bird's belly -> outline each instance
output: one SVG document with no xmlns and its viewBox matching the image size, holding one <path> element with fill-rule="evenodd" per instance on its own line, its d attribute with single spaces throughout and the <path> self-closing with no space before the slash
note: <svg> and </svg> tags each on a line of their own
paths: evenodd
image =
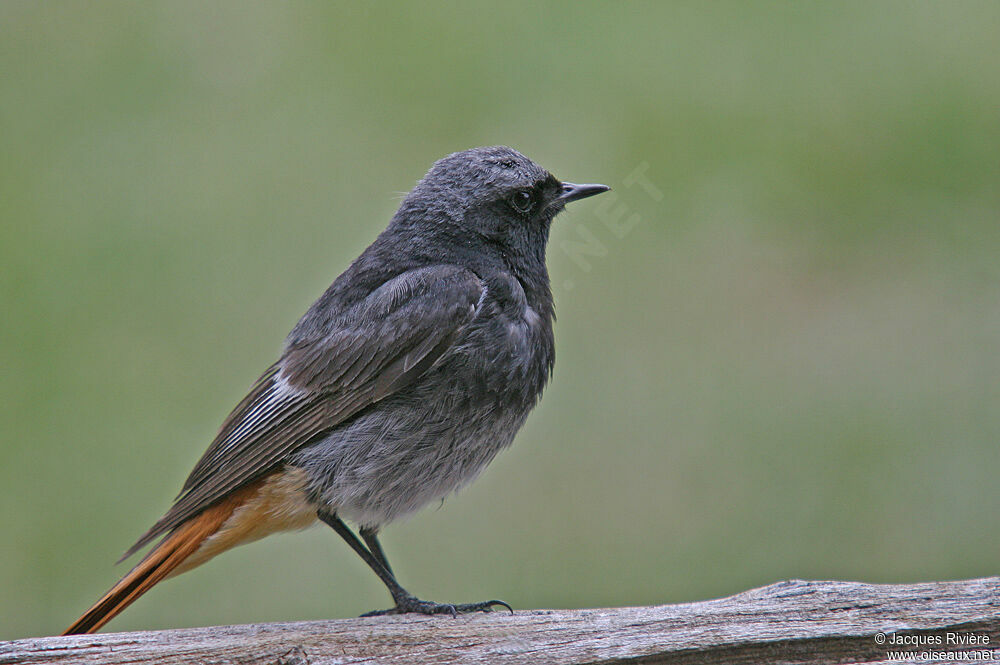
<svg viewBox="0 0 1000 665">
<path fill-rule="evenodd" d="M 412 393 L 388 398 L 369 411 L 293 456 L 292 465 L 306 471 L 311 500 L 317 505 L 363 526 L 378 526 L 413 512 L 432 502 L 440 500 L 472 481 L 500 450 L 508 446 L 525 419 L 528 409 L 500 408 L 496 404 L 471 403 L 466 399 L 445 399 L 433 404 L 422 401 Z"/>
</svg>

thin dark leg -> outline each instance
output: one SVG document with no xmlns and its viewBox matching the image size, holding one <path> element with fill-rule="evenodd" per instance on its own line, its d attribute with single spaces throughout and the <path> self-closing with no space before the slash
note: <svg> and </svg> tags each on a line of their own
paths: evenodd
<svg viewBox="0 0 1000 665">
<path fill-rule="evenodd" d="M 394 574 L 388 562 L 380 543 L 377 538 L 377 529 L 366 527 L 359 528 L 359 534 L 364 541 L 372 555 L 376 558 L 389 573 L 394 576 Z"/>
<path fill-rule="evenodd" d="M 405 590 L 396 580 L 379 543 L 374 529 L 361 529 L 360 532 L 368 545 L 368 549 L 336 514 L 318 511 L 318 517 L 336 531 L 380 578 L 387 587 L 395 603 L 395 608 L 367 613 L 362 616 L 373 616 L 414 612 L 425 614 L 450 614 L 455 617 L 458 613 L 489 611 L 496 606 L 504 607 L 513 614 L 512 608 L 505 602 L 498 600 L 485 601 L 480 603 L 460 604 L 445 604 L 420 600 Z"/>
<path fill-rule="evenodd" d="M 379 577 L 388 588 L 394 599 L 411 595 L 398 584 L 391 572 L 385 565 L 362 544 L 354 534 L 338 516 L 320 511 L 318 515 L 321 520 L 333 528 L 351 547 Z"/>
</svg>

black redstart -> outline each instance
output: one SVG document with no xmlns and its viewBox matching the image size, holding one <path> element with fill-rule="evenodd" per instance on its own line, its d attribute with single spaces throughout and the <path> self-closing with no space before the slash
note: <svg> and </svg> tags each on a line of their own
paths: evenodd
<svg viewBox="0 0 1000 665">
<path fill-rule="evenodd" d="M 387 227 L 309 309 L 287 337 L 280 359 L 267 369 L 225 421 L 214 441 L 194 468 L 172 508 L 129 549 L 124 558 L 163 536 L 138 564 L 65 631 L 65 635 L 96 631 L 159 581 L 199 565 L 224 550 L 278 531 L 307 527 L 319 519 L 334 528 L 389 588 L 395 607 L 372 614 L 474 612 L 508 605 L 498 600 L 456 605 L 423 601 L 408 593 L 396 580 L 376 536 L 382 526 L 466 485 L 512 440 L 541 395 L 554 365 L 553 300 L 544 256 L 551 222 L 567 203 L 609 190 L 605 185 L 564 183 L 513 149 L 489 146 L 456 153 L 439 160 L 408 195 Z M 343 522 L 357 523 L 360 540 Z"/>
</svg>

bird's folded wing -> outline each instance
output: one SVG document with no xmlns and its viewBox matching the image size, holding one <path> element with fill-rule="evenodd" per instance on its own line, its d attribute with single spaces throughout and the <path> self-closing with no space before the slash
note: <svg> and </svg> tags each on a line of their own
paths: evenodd
<svg viewBox="0 0 1000 665">
<path fill-rule="evenodd" d="M 159 536 L 170 531 L 235 490 L 279 465 L 287 456 L 366 407 L 401 389 L 425 372 L 450 347 L 458 332 L 474 317 L 484 289 L 476 274 L 457 266 L 441 265 L 413 270 L 393 278 L 349 308 L 332 316 L 314 331 L 292 336 L 281 359 L 266 371 L 223 424 L 217 436 L 189 476 L 173 507 L 124 554 L 123 560 Z"/>
</svg>

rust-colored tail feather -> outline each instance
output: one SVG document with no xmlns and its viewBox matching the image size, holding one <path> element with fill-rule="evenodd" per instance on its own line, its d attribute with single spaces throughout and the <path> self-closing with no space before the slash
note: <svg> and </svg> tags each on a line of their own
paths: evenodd
<svg viewBox="0 0 1000 665">
<path fill-rule="evenodd" d="M 127 574 L 62 634 L 66 635 L 90 633 L 98 630 L 156 584 L 164 579 L 198 549 L 206 539 L 217 531 L 243 502 L 258 490 L 255 483 L 236 492 L 226 499 L 202 512 L 181 525 L 168 535 L 156 546 Z"/>
</svg>

